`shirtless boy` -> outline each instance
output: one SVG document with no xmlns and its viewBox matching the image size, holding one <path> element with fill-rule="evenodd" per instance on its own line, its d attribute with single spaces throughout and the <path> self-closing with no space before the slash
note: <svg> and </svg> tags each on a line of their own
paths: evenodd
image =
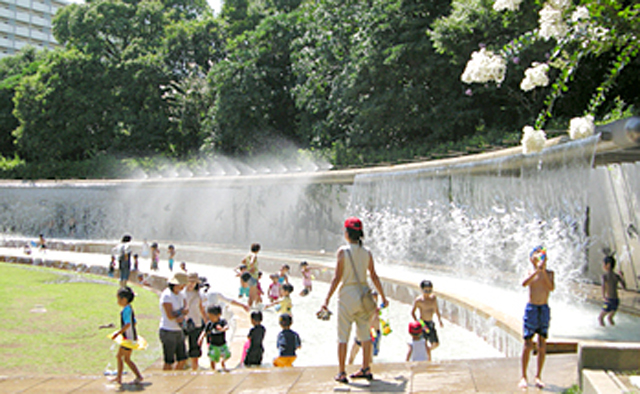
<svg viewBox="0 0 640 394">
<path fill-rule="evenodd" d="M 522 287 L 529 287 L 529 301 L 525 309 L 523 325 L 523 331 L 524 343 L 522 357 L 522 376 L 518 386 L 522 389 L 526 389 L 528 385 L 527 378 L 527 370 L 531 352 L 534 348 L 533 337 L 536 333 L 538 336 L 538 346 L 537 373 L 535 379 L 535 386 L 538 388 L 544 388 L 545 386 L 541 379 L 541 375 L 546 355 L 546 341 L 548 333 L 550 314 L 548 303 L 549 293 L 555 289 L 554 278 L 554 272 L 546 269 L 547 256 L 545 247 L 538 246 L 532 250 L 530 257 L 530 261 L 533 266 L 533 270 L 529 271 L 522 283 Z"/>
<path fill-rule="evenodd" d="M 603 268 L 605 272 L 602 277 L 602 294 L 604 301 L 604 305 L 598 319 L 601 326 L 605 326 L 604 318 L 607 316 L 608 320 L 611 325 L 616 325 L 613 319 L 619 306 L 618 287 L 619 282 L 626 291 L 626 283 L 622 275 L 617 274 L 614 272 L 616 261 L 613 256 L 605 256 L 603 263 Z"/>
<path fill-rule="evenodd" d="M 436 297 L 433 293 L 433 286 L 431 281 L 423 280 L 420 285 L 423 293 L 414 300 L 413 307 L 411 314 L 414 320 L 422 323 L 424 330 L 424 337 L 429 343 L 430 349 L 432 350 L 438 347 L 439 342 L 433 318 L 434 313 L 437 317 L 441 328 L 443 325 Z M 420 318 L 418 319 L 416 315 L 416 310 L 420 310 Z"/>
</svg>

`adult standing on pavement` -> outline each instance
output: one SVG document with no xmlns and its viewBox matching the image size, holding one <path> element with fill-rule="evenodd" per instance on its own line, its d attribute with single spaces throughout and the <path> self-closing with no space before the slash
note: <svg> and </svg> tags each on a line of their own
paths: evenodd
<svg viewBox="0 0 640 394">
<path fill-rule="evenodd" d="M 201 348 L 198 344 L 198 339 L 204 327 L 206 314 L 203 304 L 203 295 L 200 291 L 200 280 L 197 273 L 192 272 L 187 275 L 188 281 L 187 285 L 183 292 L 186 302 L 188 313 L 186 317 L 185 332 L 187 336 L 188 346 L 188 356 L 191 360 L 191 366 L 194 371 L 198 369 L 198 361 L 202 353 Z"/>
<path fill-rule="evenodd" d="M 132 238 L 129 234 L 124 235 L 120 243 L 116 246 L 115 255 L 117 257 L 118 265 L 120 276 L 120 287 L 126 287 L 130 275 L 131 267 L 131 249 L 130 242 Z"/>
<path fill-rule="evenodd" d="M 170 370 L 174 369 L 179 370 L 183 370 L 187 357 L 185 343 L 185 337 L 183 331 L 183 324 L 189 311 L 186 305 L 186 300 L 184 296 L 181 292 L 189 282 L 186 274 L 181 272 L 176 272 L 168 281 L 168 287 L 161 293 L 159 302 L 161 313 L 161 317 L 159 331 L 159 335 L 163 350 L 164 360 L 163 370 Z"/>
<path fill-rule="evenodd" d="M 339 371 L 335 378 L 337 382 L 348 383 L 345 368 L 348 342 L 352 325 L 355 321 L 357 327 L 356 336 L 361 341 L 363 352 L 363 358 L 362 369 L 349 377 L 371 379 L 373 378 L 370 368 L 372 345 L 369 332 L 370 326 L 370 313 L 365 312 L 362 301 L 363 289 L 366 282 L 367 271 L 382 300 L 382 307 L 389 305 L 375 268 L 374 261 L 370 251 L 362 245 L 362 240 L 364 236 L 362 223 L 357 217 L 351 217 L 346 220 L 344 225 L 345 229 L 344 237 L 348 244 L 339 248 L 337 252 L 337 263 L 327 296 L 321 310 L 327 311 L 330 299 L 341 282 L 338 298 L 338 353 Z"/>
</svg>

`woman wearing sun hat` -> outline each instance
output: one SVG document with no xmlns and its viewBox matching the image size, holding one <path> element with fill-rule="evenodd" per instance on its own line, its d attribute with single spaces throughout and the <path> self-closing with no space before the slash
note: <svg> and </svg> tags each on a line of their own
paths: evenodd
<svg viewBox="0 0 640 394">
<path fill-rule="evenodd" d="M 182 293 L 185 298 L 188 311 L 186 318 L 185 331 L 188 341 L 188 356 L 191 360 L 192 370 L 198 370 L 198 360 L 202 354 L 201 348 L 197 343 L 199 337 L 204 327 L 204 320 L 206 315 L 203 304 L 203 296 L 200 291 L 200 280 L 197 273 L 191 272 L 187 274 L 188 282 Z"/>
<path fill-rule="evenodd" d="M 173 370 L 175 362 L 175 369 L 179 370 L 183 369 L 187 358 L 183 328 L 183 324 L 188 313 L 185 297 L 181 292 L 188 283 L 188 278 L 186 274 L 181 272 L 175 272 L 168 281 L 168 287 L 161 293 L 159 302 L 161 313 L 161 317 L 159 331 L 159 336 L 163 347 L 164 363 L 163 370 Z"/>
<path fill-rule="evenodd" d="M 352 325 L 355 321 L 357 327 L 356 336 L 361 342 L 363 351 L 363 360 L 362 369 L 349 377 L 373 379 L 369 364 L 371 357 L 372 345 L 369 332 L 369 321 L 370 317 L 364 310 L 362 302 L 362 284 L 366 283 L 366 277 L 367 271 L 381 298 L 383 308 L 389 304 L 375 269 L 374 261 L 371 252 L 362 245 L 363 231 L 362 221 L 355 217 L 350 217 L 344 223 L 345 231 L 344 236 L 348 244 L 339 248 L 337 252 L 337 263 L 327 296 L 321 310 L 328 310 L 328 304 L 337 287 L 341 283 L 338 296 L 338 351 L 339 371 L 335 378 L 337 382 L 348 383 L 345 368 L 347 345 Z"/>
</svg>

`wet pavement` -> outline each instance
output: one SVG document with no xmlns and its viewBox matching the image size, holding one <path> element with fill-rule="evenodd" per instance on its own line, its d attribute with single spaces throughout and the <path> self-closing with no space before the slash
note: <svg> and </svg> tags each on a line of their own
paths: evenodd
<svg viewBox="0 0 640 394">
<path fill-rule="evenodd" d="M 206 371 L 190 372 L 164 372 L 153 367 L 143 372 L 145 379 L 142 385 L 125 384 L 121 386 L 111 383 L 105 376 L 52 376 L 48 377 L 0 376 L 0 393 L 101 393 L 131 391 L 151 393 L 193 393 L 204 392 L 227 393 L 302 393 L 351 392 L 420 393 L 509 393 L 538 392 L 562 392 L 577 383 L 576 355 L 553 355 L 548 357 L 543 376 L 547 386 L 543 391 L 532 386 L 525 390 L 518 389 L 520 363 L 518 358 L 511 358 L 455 361 L 435 363 L 423 362 L 380 364 L 373 364 L 374 381 L 353 380 L 348 384 L 336 383 L 333 379 L 337 367 L 328 367 L 237 369 L 226 373 Z M 348 373 L 355 372 L 356 367 L 350 366 Z M 535 373 L 531 367 L 530 377 Z"/>
<path fill-rule="evenodd" d="M 520 358 L 502 358 L 457 361 L 376 364 L 372 367 L 375 379 L 371 381 L 357 380 L 345 385 L 333 382 L 337 367 L 300 367 L 284 369 L 267 368 L 251 369 L 235 369 L 225 373 L 202 370 L 195 372 L 164 372 L 157 364 L 144 371 L 145 381 L 142 385 L 125 384 L 121 386 L 110 382 L 102 376 L 0 376 L 0 393 L 32 393 L 51 392 L 55 393 L 141 391 L 156 393 L 200 392 L 207 391 L 235 393 L 259 392 L 264 393 L 306 393 L 339 391 L 419 393 L 426 392 L 466 392 L 473 393 L 524 392 L 517 387 L 520 374 Z M 577 356 L 573 354 L 548 355 L 543 377 L 548 386 L 543 391 L 529 386 L 528 392 L 562 392 L 577 383 Z M 60 266 L 66 264 L 85 264 L 88 272 L 90 267 L 107 267 L 108 261 L 103 254 L 51 251 L 32 255 L 27 258 L 54 261 Z M 634 313 L 640 314 L 640 294 L 629 292 L 622 292 L 622 303 Z M 26 257 L 19 248 L 0 248 L 0 260 L 18 262 Z M 529 375 L 534 376 L 535 359 L 531 360 Z M 600 295 L 594 285 L 593 297 L 597 299 Z M 354 372 L 356 367 L 351 366 L 347 372 Z"/>
</svg>

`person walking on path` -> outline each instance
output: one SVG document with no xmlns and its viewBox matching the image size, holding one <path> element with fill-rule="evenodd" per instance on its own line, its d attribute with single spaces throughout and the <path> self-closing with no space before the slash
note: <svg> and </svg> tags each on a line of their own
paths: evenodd
<svg viewBox="0 0 640 394">
<path fill-rule="evenodd" d="M 533 266 L 533 270 L 531 270 L 523 281 L 521 286 L 529 288 L 529 301 L 526 306 L 523 324 L 523 334 L 524 342 L 522 356 L 522 376 L 518 387 L 525 390 L 528 386 L 527 377 L 527 370 L 531 351 L 534 349 L 533 336 L 538 335 L 538 346 L 537 371 L 535 379 L 535 386 L 540 389 L 544 389 L 545 385 L 541 379 L 541 375 L 545 360 L 546 352 L 546 340 L 548 335 L 548 331 L 550 318 L 550 310 L 548 304 L 548 299 L 551 291 L 555 290 L 554 277 L 554 272 L 546 269 L 547 258 L 546 249 L 542 246 L 538 246 L 531 251 L 530 256 L 530 261 Z"/>
<path fill-rule="evenodd" d="M 333 294 L 341 283 L 338 298 L 338 355 L 339 371 L 334 380 L 343 383 L 348 383 L 345 367 L 347 354 L 347 346 L 353 322 L 357 325 L 357 338 L 361 339 L 363 354 L 363 362 L 360 370 L 349 377 L 353 379 L 360 378 L 373 379 L 370 367 L 372 344 L 369 336 L 371 315 L 365 312 L 362 300 L 363 288 L 366 284 L 366 275 L 367 271 L 382 300 L 382 307 L 388 306 L 388 301 L 385 296 L 383 288 L 376 272 L 373 258 L 371 252 L 362 245 L 363 231 L 362 221 L 355 217 L 350 217 L 344 222 L 345 231 L 344 235 L 348 245 L 340 247 L 337 252 L 337 263 L 327 296 L 320 312 L 328 310 L 328 304 Z"/>
</svg>

